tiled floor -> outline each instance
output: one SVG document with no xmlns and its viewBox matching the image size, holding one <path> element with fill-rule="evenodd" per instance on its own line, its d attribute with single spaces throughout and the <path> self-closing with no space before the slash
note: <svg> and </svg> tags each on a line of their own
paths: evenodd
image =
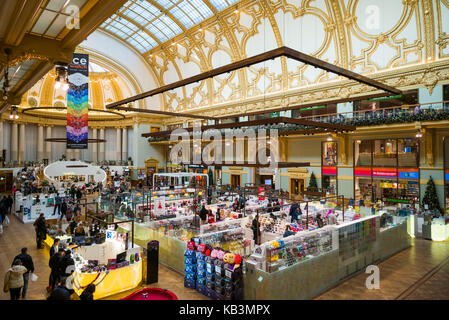
<svg viewBox="0 0 449 320">
<path fill-rule="evenodd" d="M 412 243 L 412 247 L 402 251 L 382 262 L 378 264 L 380 276 L 380 289 L 374 289 L 370 290 L 366 288 L 365 282 L 369 274 L 362 272 L 320 295 L 316 299 L 338 300 L 343 299 L 377 300 L 386 299 L 449 299 L 449 242 L 433 242 L 426 240 L 415 239 Z"/>
<path fill-rule="evenodd" d="M 315 298 L 318 299 L 449 299 L 449 242 L 438 243 L 425 240 L 414 240 L 412 247 L 401 252 L 378 264 L 380 272 L 380 290 L 369 290 L 364 286 L 368 274 L 362 273 L 358 274 Z M 39 278 L 37 282 L 30 282 L 27 296 L 28 300 L 38 300 L 45 299 L 49 273 L 48 262 L 49 256 L 48 249 L 36 250 L 34 230 L 32 224 L 23 224 L 13 216 L 10 225 L 4 229 L 4 233 L 0 237 L 0 274 L 2 278 L 12 261 L 15 255 L 19 253 L 22 247 L 27 247 L 35 263 L 35 272 Z M 171 291 L 177 295 L 179 299 L 186 299 L 199 300 L 208 298 L 194 290 L 185 288 L 183 284 L 183 276 L 160 264 L 159 271 L 159 282 L 149 286 L 163 288 Z M 120 299 L 141 288 L 135 289 L 112 296 L 105 299 Z M 0 290 L 0 300 L 9 299 L 9 295 Z"/>
</svg>

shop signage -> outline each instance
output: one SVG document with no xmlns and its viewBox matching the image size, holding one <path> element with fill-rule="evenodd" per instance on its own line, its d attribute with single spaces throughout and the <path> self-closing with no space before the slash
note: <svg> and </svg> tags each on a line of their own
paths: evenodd
<svg viewBox="0 0 449 320">
<path fill-rule="evenodd" d="M 449 169 L 446 169 L 445 172 L 445 180 L 449 181 Z"/>
<path fill-rule="evenodd" d="M 162 196 L 154 200 L 154 213 L 157 215 L 161 215 L 165 214 L 165 198 L 166 197 Z"/>
<path fill-rule="evenodd" d="M 259 187 L 258 196 L 259 196 L 259 200 L 261 201 L 265 200 L 265 187 Z"/>
<path fill-rule="evenodd" d="M 408 179 L 419 179 L 419 169 L 399 169 L 399 178 Z"/>
<path fill-rule="evenodd" d="M 396 178 L 397 176 L 397 169 L 395 168 L 373 168 L 372 171 L 372 176 L 375 177 L 383 177 Z"/>
<path fill-rule="evenodd" d="M 398 199 L 389 199 L 389 198 L 385 200 L 388 202 L 401 203 L 410 204 L 414 201 L 410 200 L 406 200 Z"/>
<path fill-rule="evenodd" d="M 72 62 L 68 67 L 68 76 L 69 88 L 67 92 L 67 149 L 88 149 L 88 108 L 89 64 L 89 56 L 85 54 L 74 53 Z"/>
<path fill-rule="evenodd" d="M 361 167 L 356 167 L 354 170 L 354 175 L 357 176 L 366 176 L 370 177 L 371 175 L 371 168 Z"/>
<path fill-rule="evenodd" d="M 322 174 L 325 175 L 337 175 L 337 167 L 322 167 Z"/>
</svg>

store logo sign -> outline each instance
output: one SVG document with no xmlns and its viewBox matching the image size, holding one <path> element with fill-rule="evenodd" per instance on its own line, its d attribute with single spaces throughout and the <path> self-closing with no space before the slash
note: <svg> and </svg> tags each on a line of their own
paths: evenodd
<svg viewBox="0 0 449 320">
<path fill-rule="evenodd" d="M 379 289 L 380 289 L 380 271 L 378 267 L 378 266 L 373 265 L 369 265 L 366 269 L 365 273 L 369 274 L 371 275 L 366 278 L 365 285 L 368 290 Z"/>
<path fill-rule="evenodd" d="M 372 173 L 373 177 L 393 177 L 393 178 L 397 177 L 397 173 L 396 169 L 377 168 L 373 168 Z"/>
</svg>

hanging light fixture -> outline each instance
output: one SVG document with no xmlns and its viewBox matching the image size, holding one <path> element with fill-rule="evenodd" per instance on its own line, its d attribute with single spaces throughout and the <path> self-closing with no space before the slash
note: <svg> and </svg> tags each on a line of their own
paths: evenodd
<svg viewBox="0 0 449 320">
<path fill-rule="evenodd" d="M 329 134 L 327 138 L 327 141 L 332 141 L 333 139 L 331 134 Z"/>
<path fill-rule="evenodd" d="M 17 120 L 18 118 L 19 120 L 19 116 L 17 111 L 17 107 L 13 106 L 12 108 L 11 106 L 11 110 L 9 118 L 12 120 L 13 119 Z"/>
<path fill-rule="evenodd" d="M 421 130 L 418 130 L 415 136 L 417 138 L 422 138 L 423 135 L 422 134 Z"/>
<path fill-rule="evenodd" d="M 69 87 L 67 75 L 67 70 L 66 66 L 62 65 L 56 65 L 56 71 L 55 86 L 54 84 L 55 89 L 61 89 L 65 91 L 67 91 Z"/>
</svg>

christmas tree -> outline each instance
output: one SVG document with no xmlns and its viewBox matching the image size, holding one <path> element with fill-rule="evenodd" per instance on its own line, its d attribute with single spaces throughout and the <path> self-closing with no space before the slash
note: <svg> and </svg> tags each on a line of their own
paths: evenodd
<svg viewBox="0 0 449 320">
<path fill-rule="evenodd" d="M 307 190 L 311 192 L 318 192 L 318 188 L 316 178 L 313 172 L 312 171 L 309 182 L 309 186 L 308 186 Z"/>
<path fill-rule="evenodd" d="M 442 212 L 439 201 L 434 182 L 432 177 L 430 177 L 429 181 L 428 181 L 424 197 L 422 201 L 422 205 L 428 205 L 428 209 L 431 210 L 437 210 L 440 212 Z"/>
</svg>

